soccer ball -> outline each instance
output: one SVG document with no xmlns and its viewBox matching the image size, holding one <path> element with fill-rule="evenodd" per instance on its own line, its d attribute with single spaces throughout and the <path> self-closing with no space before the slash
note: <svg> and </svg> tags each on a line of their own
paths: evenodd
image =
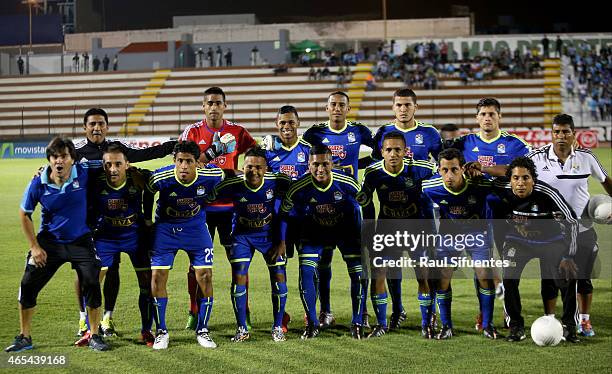
<svg viewBox="0 0 612 374">
<path fill-rule="evenodd" d="M 612 224 L 612 197 L 608 195 L 603 194 L 599 194 L 591 197 L 588 203 L 587 208 L 587 212 L 589 217 L 595 222 L 601 224 Z"/>
<path fill-rule="evenodd" d="M 539 346 L 555 346 L 562 340 L 563 334 L 563 329 L 562 325 L 558 320 L 551 316 L 542 316 L 535 321 L 531 326 L 531 339 Z"/>
</svg>

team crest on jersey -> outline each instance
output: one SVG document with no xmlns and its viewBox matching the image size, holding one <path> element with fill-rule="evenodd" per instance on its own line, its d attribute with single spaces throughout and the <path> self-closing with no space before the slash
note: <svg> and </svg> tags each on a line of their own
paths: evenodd
<svg viewBox="0 0 612 374">
<path fill-rule="evenodd" d="M 273 198 L 274 197 L 274 193 L 272 189 L 268 189 L 266 192 L 266 197 L 268 200 Z"/>
<path fill-rule="evenodd" d="M 406 178 L 405 180 L 405 184 L 406 188 L 410 188 L 414 186 L 414 180 L 413 182 L 412 178 Z"/>
<path fill-rule="evenodd" d="M 348 135 L 348 141 L 351 142 L 355 142 L 356 138 L 355 140 L 355 134 L 353 132 L 349 132 Z"/>
<path fill-rule="evenodd" d="M 138 192 L 136 188 L 134 186 L 130 186 L 128 190 L 129 193 L 132 194 L 136 194 Z"/>
<path fill-rule="evenodd" d="M 73 181 L 72 185 L 74 189 L 78 189 L 80 186 L 79 182 L 80 181 L 77 180 Z"/>
<path fill-rule="evenodd" d="M 504 144 L 503 143 L 499 143 L 501 144 L 498 144 L 497 149 L 497 153 L 504 154 L 506 153 L 506 149 Z"/>
<path fill-rule="evenodd" d="M 531 207 L 531 211 L 533 212 L 537 212 L 539 209 L 538 210 L 538 206 L 539 205 L 535 204 Z"/>
<path fill-rule="evenodd" d="M 336 191 L 335 193 L 334 191 L 334 200 L 338 201 L 342 200 L 343 196 L 341 192 L 340 191 Z"/>
<path fill-rule="evenodd" d="M 380 190 L 385 190 L 389 188 L 384 184 L 379 187 Z"/>
<path fill-rule="evenodd" d="M 196 194 L 199 196 L 203 195 L 207 192 L 206 191 L 204 186 L 198 186 L 197 189 Z"/>
<path fill-rule="evenodd" d="M 422 134 L 418 133 L 417 135 L 416 133 L 415 139 L 415 143 L 418 144 L 423 144 L 424 141 L 423 136 Z"/>
<path fill-rule="evenodd" d="M 476 197 L 472 195 L 471 194 L 468 198 L 468 203 L 471 204 L 475 204 L 477 201 Z"/>
<path fill-rule="evenodd" d="M 225 165 L 227 160 L 225 156 L 218 156 L 218 157 L 211 161 L 210 163 L 220 166 Z"/>
<path fill-rule="evenodd" d="M 306 160 L 306 158 L 305 153 L 300 151 L 297 155 L 297 161 L 300 162 L 305 162 Z"/>
<path fill-rule="evenodd" d="M 329 145 L 328 147 L 332 153 L 332 156 L 335 156 L 340 158 L 341 159 L 345 159 L 347 155 L 343 145 Z"/>
</svg>

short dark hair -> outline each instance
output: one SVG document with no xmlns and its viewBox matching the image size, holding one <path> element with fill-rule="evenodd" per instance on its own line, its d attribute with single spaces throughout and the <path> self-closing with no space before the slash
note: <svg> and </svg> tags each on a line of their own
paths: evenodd
<svg viewBox="0 0 612 374">
<path fill-rule="evenodd" d="M 440 164 L 442 159 L 450 161 L 454 159 L 458 159 L 460 166 L 462 166 L 466 164 L 465 158 L 462 152 L 455 148 L 447 148 L 439 153 L 438 158 L 438 163 Z"/>
<path fill-rule="evenodd" d="M 343 96 L 347 99 L 347 103 L 350 103 L 350 99 L 348 95 L 344 92 L 340 91 L 334 91 L 328 95 L 328 101 L 329 99 L 329 98 L 335 95 L 338 95 Z"/>
<path fill-rule="evenodd" d="M 277 119 L 280 115 L 290 113 L 294 113 L 296 117 L 299 121 L 299 116 L 297 110 L 294 106 L 288 105 L 283 105 L 279 110 L 277 114 Z"/>
<path fill-rule="evenodd" d="M 266 151 L 262 148 L 257 146 L 249 149 L 245 152 L 245 158 L 248 157 L 258 157 L 262 158 L 266 161 Z"/>
<path fill-rule="evenodd" d="M 554 116 L 552 123 L 554 125 L 569 125 L 572 131 L 575 131 L 574 123 L 573 118 L 572 116 L 567 114 L 562 113 Z"/>
<path fill-rule="evenodd" d="M 127 154 L 125 150 L 125 149 L 118 144 L 114 143 L 112 144 L 111 144 L 103 151 L 103 155 L 109 153 L 121 153 L 124 157 L 127 162 L 128 160 Z"/>
<path fill-rule="evenodd" d="M 417 102 L 417 96 L 415 92 L 412 89 L 408 88 L 401 88 L 396 90 L 393 94 L 393 98 L 392 99 L 394 103 L 396 97 L 410 97 L 413 99 L 413 103 L 416 104 Z"/>
<path fill-rule="evenodd" d="M 538 175 L 536 170 L 536 166 L 531 158 L 523 156 L 521 156 L 514 159 L 509 165 L 506 171 L 506 178 L 510 178 L 512 174 L 512 170 L 517 167 L 521 167 L 527 169 L 530 173 L 533 179 L 536 180 Z"/>
<path fill-rule="evenodd" d="M 446 123 L 448 124 L 444 124 L 440 129 L 440 131 L 449 131 L 447 132 L 458 131 L 459 129 L 459 128 L 456 124 L 452 123 Z"/>
<path fill-rule="evenodd" d="M 108 116 L 105 110 L 104 110 L 100 108 L 89 108 L 91 109 L 87 110 L 85 114 L 84 113 L 83 124 L 86 125 L 87 123 L 88 117 L 94 115 L 100 115 L 104 117 L 106 123 L 108 124 Z"/>
<path fill-rule="evenodd" d="M 491 106 L 495 107 L 497 113 L 501 113 L 501 105 L 499 101 L 497 99 L 493 98 L 483 98 L 481 99 L 480 99 L 476 106 L 477 112 L 478 113 L 482 107 L 486 107 Z"/>
<path fill-rule="evenodd" d="M 226 96 L 223 90 L 219 87 L 214 86 L 209 88 L 204 91 L 204 98 L 206 98 L 206 96 L 211 95 L 217 94 L 222 96 L 223 98 L 223 100 L 224 104 L 226 100 Z"/>
<path fill-rule="evenodd" d="M 200 155 L 200 151 L 199 147 L 195 142 L 191 141 L 186 141 L 182 142 L 178 142 L 175 146 L 173 150 L 173 155 L 175 159 L 178 153 L 187 153 L 192 154 L 195 158 L 196 162 L 198 160 Z"/>
<path fill-rule="evenodd" d="M 388 133 L 386 133 L 383 137 L 383 142 L 389 139 L 396 139 L 401 140 L 406 146 L 406 141 L 404 135 L 398 131 L 392 131 Z"/>
<path fill-rule="evenodd" d="M 332 154 L 330 149 L 326 146 L 322 144 L 316 144 L 311 147 L 309 153 L 310 156 L 317 155 L 327 154 L 331 155 Z"/>
<path fill-rule="evenodd" d="M 49 143 L 46 149 L 46 157 L 48 161 L 50 161 L 50 157 L 61 153 L 67 148 L 70 155 L 72 159 L 76 161 L 77 157 L 76 150 L 74 144 L 70 139 L 66 138 L 58 137 L 54 137 Z"/>
</svg>

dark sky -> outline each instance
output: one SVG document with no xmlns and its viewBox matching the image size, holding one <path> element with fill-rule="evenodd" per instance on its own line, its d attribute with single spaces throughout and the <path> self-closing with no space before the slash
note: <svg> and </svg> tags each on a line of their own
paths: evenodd
<svg viewBox="0 0 612 374">
<path fill-rule="evenodd" d="M 311 0 L 307 1 L 281 0 L 266 1 L 262 0 L 180 0 L 176 1 L 160 0 L 91 0 L 100 11 L 104 5 L 106 12 L 106 30 L 115 30 L 172 27 L 172 16 L 183 15 L 246 13 L 256 13 L 260 22 L 267 23 L 348 20 L 382 19 L 382 0 Z M 447 1 L 441 0 L 418 1 L 408 0 L 387 0 L 387 15 L 388 19 L 411 18 L 435 18 L 451 16 L 451 5 L 467 5 L 475 15 L 477 33 L 532 32 L 536 33 L 560 31 L 577 32 L 611 32 L 610 12 L 604 10 L 606 2 L 592 1 L 585 2 L 571 1 L 480 0 L 471 1 L 451 0 Z M 27 13 L 27 8 L 20 4 L 21 0 L 0 0 L 0 14 Z M 511 16 L 502 18 L 500 22 L 500 16 Z"/>
</svg>

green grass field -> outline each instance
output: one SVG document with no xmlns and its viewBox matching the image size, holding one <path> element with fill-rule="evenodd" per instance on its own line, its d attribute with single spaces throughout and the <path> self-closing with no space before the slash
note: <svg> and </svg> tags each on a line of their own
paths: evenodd
<svg viewBox="0 0 612 374">
<path fill-rule="evenodd" d="M 597 335 L 576 345 L 562 343 L 556 347 L 539 348 L 529 339 L 513 344 L 502 341 L 490 341 L 475 332 L 473 328 L 478 306 L 471 279 L 453 280 L 453 317 L 457 335 L 449 341 L 426 341 L 419 336 L 420 315 L 416 298 L 416 282 L 412 279 L 405 280 L 403 287 L 404 304 L 409 316 L 402 329 L 379 339 L 354 342 L 349 335 L 350 316 L 349 279 L 340 255 L 336 254 L 333 265 L 332 305 L 339 326 L 321 334 L 320 338 L 310 341 L 301 341 L 303 311 L 297 288 L 297 261 L 293 258 L 288 265 L 288 280 L 289 292 L 287 310 L 293 317 L 287 343 L 273 343 L 270 338 L 271 308 L 268 273 L 261 255 L 254 260 L 250 274 L 250 300 L 253 328 L 251 341 L 239 345 L 229 342 L 235 330 L 235 321 L 229 294 L 230 282 L 230 268 L 222 248 L 217 245 L 214 273 L 215 303 L 211 323 L 213 337 L 219 346 L 217 350 L 207 350 L 196 344 L 194 332 L 183 330 L 188 308 L 188 297 L 186 285 L 187 256 L 180 251 L 169 279 L 168 325 L 170 330 L 170 348 L 166 351 L 155 351 L 136 343 L 139 331 L 136 279 L 128 258 L 124 254 L 121 269 L 121 289 L 114 317 L 120 336 L 110 340 L 114 349 L 106 354 L 72 346 L 78 324 L 78 313 L 73 288 L 74 273 L 68 265 L 63 266 L 40 295 L 33 326 L 34 351 L 26 354 L 67 354 L 69 366 L 59 370 L 73 372 L 223 372 L 363 372 L 551 372 L 558 373 L 583 371 L 611 373 L 612 368 L 612 277 L 608 270 L 595 282 L 594 302 L 591 317 Z M 0 342 L 4 348 L 18 332 L 17 293 L 27 249 L 18 221 L 18 211 L 23 191 L 34 171 L 45 160 L 0 160 L 0 249 L 3 259 L 0 263 Z M 538 280 L 524 280 L 521 285 L 523 312 L 527 326 L 543 313 Z M 599 226 L 601 260 L 609 262 L 611 249 L 610 227 Z M 612 170 L 610 148 L 596 151 L 608 171 Z M 502 302 L 496 302 L 495 321 L 497 326 L 502 326 Z M 143 167 L 153 168 L 170 162 L 169 158 L 161 161 L 142 163 Z M 598 183 L 591 181 L 591 193 L 600 193 L 604 190 Z M 3 352 L 0 359 L 5 362 L 10 355 Z M 368 296 L 368 309 L 373 313 Z M 601 269 L 611 269 L 607 263 Z"/>
</svg>

